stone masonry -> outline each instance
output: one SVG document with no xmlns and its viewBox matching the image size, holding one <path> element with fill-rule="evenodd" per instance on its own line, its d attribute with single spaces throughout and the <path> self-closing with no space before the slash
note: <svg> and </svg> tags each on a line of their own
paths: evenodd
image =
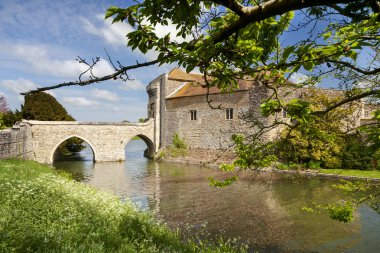
<svg viewBox="0 0 380 253">
<path fill-rule="evenodd" d="M 27 159 L 32 159 L 32 154 L 33 147 L 32 149 L 31 134 L 31 129 L 28 125 L 22 124 L 14 127 L 10 129 L 0 130 L 0 159 L 10 158 L 13 157 L 17 157 Z"/>
<path fill-rule="evenodd" d="M 139 136 L 144 140 L 148 147 L 145 154 L 150 157 L 159 149 L 171 145 L 174 134 L 178 133 L 192 149 L 224 150 L 232 145 L 231 134 L 253 134 L 254 128 L 243 118 L 248 114 L 265 123 L 269 123 L 274 120 L 291 121 L 283 112 L 279 112 L 267 118 L 262 117 L 259 110 L 262 100 L 270 97 L 270 92 L 258 81 L 240 80 L 239 87 L 232 93 L 222 93 L 215 87 L 211 88 L 208 92 L 202 75 L 187 73 L 179 69 L 174 69 L 168 73 L 161 75 L 149 83 L 147 90 L 149 97 L 147 108 L 149 121 L 142 123 L 112 123 L 88 122 L 25 121 L 12 129 L 0 131 L 0 159 L 11 157 L 21 157 L 49 164 L 53 162 L 53 155 L 59 145 L 66 140 L 72 137 L 78 137 L 90 145 L 94 153 L 94 160 L 98 162 L 103 161 L 118 161 L 125 160 L 125 145 L 135 136 Z M 358 116 L 354 125 L 361 125 L 366 120 L 370 120 L 370 114 L 367 108 L 363 107 L 356 112 Z M 287 99 L 296 98 L 301 98 L 308 89 L 292 89 Z M 277 137 L 282 128 L 275 128 L 264 137 L 263 142 Z M 330 90 L 324 90 L 332 96 L 337 96 L 336 91 Z M 197 116 L 194 120 L 194 111 Z M 228 113 L 232 112 L 233 116 Z"/>
<path fill-rule="evenodd" d="M 125 160 L 125 146 L 133 137 L 138 136 L 144 140 L 148 148 L 145 153 L 148 156 L 152 156 L 156 151 L 156 147 L 153 141 L 154 137 L 154 125 L 152 120 L 142 123 L 111 123 L 89 122 L 49 121 L 23 121 L 21 129 L 26 128 L 27 134 L 21 135 L 16 134 L 10 129 L 11 137 L 2 137 L 10 134 L 6 132 L 1 134 L 1 138 L 7 138 L 8 142 L 1 141 L 2 149 L 7 150 L 1 158 L 19 156 L 23 153 L 19 152 L 18 145 L 26 145 L 25 152 L 26 150 L 28 155 L 22 156 L 39 162 L 51 164 L 53 160 L 54 153 L 59 145 L 66 140 L 72 137 L 77 137 L 88 143 L 92 149 L 94 154 L 94 159 L 96 162 L 111 161 L 120 161 Z"/>
<path fill-rule="evenodd" d="M 158 148 L 163 148 L 171 146 L 174 134 L 178 133 L 191 149 L 225 150 L 233 144 L 231 138 L 232 134 L 240 134 L 249 135 L 255 130 L 249 120 L 248 115 L 266 125 L 270 125 L 275 120 L 291 123 L 284 110 L 268 117 L 263 117 L 260 112 L 260 106 L 263 100 L 271 97 L 273 91 L 267 88 L 259 81 L 254 81 L 247 79 L 242 79 L 237 89 L 232 93 L 223 93 L 215 87 L 207 89 L 203 76 L 199 74 L 187 73 L 179 69 L 174 69 L 168 73 L 161 75 L 149 83 L 147 90 L 149 96 L 148 107 L 148 117 L 154 119 L 155 125 L 155 142 Z M 286 100 L 301 98 L 308 92 L 310 88 L 295 88 L 290 86 L 281 91 L 281 96 Z M 359 108 L 354 114 L 352 126 L 354 128 L 361 125 L 370 118 L 369 112 L 365 117 L 366 107 Z M 272 140 L 278 137 L 283 127 L 279 126 L 269 131 L 262 137 L 263 141 Z M 342 96 L 342 91 L 327 89 L 317 89 L 330 97 Z M 228 110 L 233 110 L 233 118 L 227 118 Z M 192 118 L 195 111 L 196 119 Z"/>
</svg>

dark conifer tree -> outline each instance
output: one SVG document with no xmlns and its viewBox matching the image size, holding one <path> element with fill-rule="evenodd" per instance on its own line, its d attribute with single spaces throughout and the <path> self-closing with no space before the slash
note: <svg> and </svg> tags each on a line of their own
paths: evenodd
<svg viewBox="0 0 380 253">
<path fill-rule="evenodd" d="M 22 108 L 22 114 L 23 118 L 29 120 L 52 121 L 76 121 L 73 117 L 67 113 L 66 109 L 51 95 L 43 92 L 39 92 L 37 93 L 32 93 L 25 96 L 25 102 Z M 70 155 L 81 150 L 86 147 L 82 145 L 83 141 L 84 140 L 74 137 L 67 140 L 60 145 L 58 149 L 63 155 Z"/>
</svg>

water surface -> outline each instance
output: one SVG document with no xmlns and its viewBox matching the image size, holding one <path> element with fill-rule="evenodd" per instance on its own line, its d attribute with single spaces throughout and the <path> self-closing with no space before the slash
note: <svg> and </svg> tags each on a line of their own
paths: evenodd
<svg viewBox="0 0 380 253">
<path fill-rule="evenodd" d="M 151 211 L 173 228 L 180 228 L 185 236 L 199 235 L 210 238 L 236 238 L 240 241 L 248 244 L 250 248 L 264 252 L 380 252 L 380 215 L 366 205 L 361 206 L 355 214 L 354 221 L 346 225 L 330 219 L 325 215 L 304 213 L 300 210 L 303 206 L 311 206 L 314 202 L 325 203 L 339 198 L 337 191 L 330 187 L 333 181 L 324 179 L 296 179 L 281 175 L 271 174 L 256 175 L 250 174 L 243 175 L 243 179 L 231 186 L 224 189 L 217 189 L 209 186 L 206 178 L 210 176 L 223 177 L 223 173 L 218 170 L 199 166 L 167 163 L 158 163 L 142 157 L 146 146 L 142 140 L 133 140 L 126 146 L 126 162 L 102 163 L 93 163 L 91 150 L 87 149 L 77 156 L 68 161 L 56 161 L 54 167 L 70 172 L 76 180 L 88 183 L 98 188 L 114 192 L 122 198 L 129 198 L 142 209 Z"/>
</svg>

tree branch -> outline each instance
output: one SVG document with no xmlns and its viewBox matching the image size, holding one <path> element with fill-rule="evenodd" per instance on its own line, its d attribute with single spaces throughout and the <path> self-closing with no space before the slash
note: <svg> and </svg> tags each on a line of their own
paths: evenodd
<svg viewBox="0 0 380 253">
<path fill-rule="evenodd" d="M 234 12 L 241 17 L 245 16 L 246 14 L 246 12 L 244 10 L 246 7 L 237 2 L 233 0 L 214 0 L 214 2 L 219 4 L 225 7 L 226 7 Z"/>
<path fill-rule="evenodd" d="M 284 14 L 291 11 L 299 10 L 304 8 L 320 6 L 327 6 L 333 4 L 339 4 L 356 2 L 353 0 L 285 0 L 271 0 L 257 6 L 244 7 L 242 10 L 245 14 L 236 21 L 225 27 L 224 29 L 217 33 L 213 34 L 211 39 L 213 43 L 217 43 L 222 41 L 230 36 L 240 29 L 245 27 L 251 23 L 261 21 L 267 18 L 276 16 Z M 213 0 L 214 3 L 219 4 L 221 0 Z M 196 45 L 192 43 L 189 49 L 190 49 Z"/>
<path fill-rule="evenodd" d="M 376 0 L 371 0 L 370 3 L 372 10 L 376 13 L 380 13 L 380 3 Z"/>
<path fill-rule="evenodd" d="M 380 73 L 380 68 L 375 69 L 371 70 L 364 70 L 353 65 L 347 62 L 343 61 L 333 60 L 327 59 L 326 62 L 334 63 L 335 64 L 342 65 L 362 74 L 367 75 L 373 75 L 379 73 Z"/>
<path fill-rule="evenodd" d="M 136 69 L 142 67 L 153 65 L 158 63 L 163 59 L 159 60 L 157 59 L 152 61 L 143 63 L 138 63 L 134 65 L 126 66 L 121 68 L 117 71 L 112 74 L 108 75 L 98 78 L 92 78 L 85 81 L 81 81 L 81 80 L 73 82 L 67 82 L 51 86 L 44 87 L 35 89 L 36 90 L 31 90 L 27 92 L 19 93 L 22 95 L 26 95 L 31 93 L 35 93 L 48 90 L 56 89 L 61 87 L 78 85 L 83 86 L 112 79 L 117 79 L 119 75 L 120 75 L 129 70 Z"/>
<path fill-rule="evenodd" d="M 351 12 L 341 7 L 336 4 L 330 4 L 332 5 L 328 5 L 328 6 L 336 11 L 340 14 L 353 19 L 362 20 L 368 19 L 368 18 L 362 15 L 359 15 Z"/>
<path fill-rule="evenodd" d="M 365 92 L 361 93 L 357 95 L 351 96 L 340 101 L 336 103 L 335 103 L 324 110 L 322 111 L 315 111 L 311 114 L 318 116 L 324 115 L 333 110 L 345 104 L 361 99 L 369 96 L 376 95 L 380 93 L 380 91 L 379 89 L 375 89 Z"/>
</svg>

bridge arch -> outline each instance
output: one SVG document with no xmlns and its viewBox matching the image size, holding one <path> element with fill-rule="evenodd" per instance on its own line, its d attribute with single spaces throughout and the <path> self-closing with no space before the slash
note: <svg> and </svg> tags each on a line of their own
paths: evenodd
<svg viewBox="0 0 380 253">
<path fill-rule="evenodd" d="M 132 137 L 126 142 L 125 147 L 126 147 L 131 140 L 136 136 L 142 139 L 145 143 L 147 147 L 147 148 L 144 152 L 144 156 L 145 156 L 149 158 L 153 158 L 155 151 L 155 146 L 153 142 L 150 138 L 143 134 L 138 134 Z"/>
<path fill-rule="evenodd" d="M 60 139 L 58 142 L 58 144 L 55 144 L 54 148 L 53 148 L 49 157 L 49 162 L 51 165 L 54 161 L 54 155 L 56 151 L 59 146 L 60 145 L 65 141 L 71 138 L 75 137 L 80 139 L 84 141 L 89 145 L 92 150 L 93 154 L 93 160 L 96 161 L 97 153 L 95 149 L 93 144 L 87 139 L 82 137 L 83 136 L 77 135 L 71 135 Z"/>
</svg>

